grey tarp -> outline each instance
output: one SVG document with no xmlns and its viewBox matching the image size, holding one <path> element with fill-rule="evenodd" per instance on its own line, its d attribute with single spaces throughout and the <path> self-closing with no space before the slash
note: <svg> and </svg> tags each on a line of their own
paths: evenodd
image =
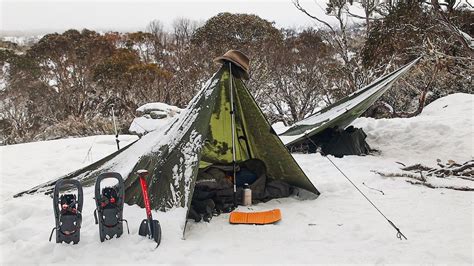
<svg viewBox="0 0 474 266">
<path fill-rule="evenodd" d="M 279 135 L 283 142 L 288 146 L 301 142 L 327 128 L 336 128 L 343 129 L 349 125 L 364 112 L 381 96 L 405 73 L 415 64 L 421 59 L 418 58 L 395 71 L 385 75 L 377 79 L 365 87 L 342 99 L 296 123 Z"/>
</svg>

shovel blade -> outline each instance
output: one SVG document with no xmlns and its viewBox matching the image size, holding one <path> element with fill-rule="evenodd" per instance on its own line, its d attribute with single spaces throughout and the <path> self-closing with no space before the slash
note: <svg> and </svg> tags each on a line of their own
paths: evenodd
<svg viewBox="0 0 474 266">
<path fill-rule="evenodd" d="M 154 239 L 155 242 L 159 245 L 161 241 L 161 228 L 160 224 L 158 220 L 152 220 L 151 228 L 152 232 L 150 234 L 149 230 L 148 221 L 149 220 L 145 219 L 141 222 L 139 229 L 139 235 L 144 236 L 149 236 L 149 237 Z"/>
<path fill-rule="evenodd" d="M 152 233 L 153 238 L 157 244 L 157 246 L 159 246 L 161 241 L 161 228 L 160 224 L 158 220 L 153 220 L 152 226 L 153 234 Z"/>
<path fill-rule="evenodd" d="M 146 219 L 145 219 L 141 222 L 138 233 L 142 236 L 146 236 L 150 235 L 149 230 L 148 224 L 148 220 Z"/>
</svg>

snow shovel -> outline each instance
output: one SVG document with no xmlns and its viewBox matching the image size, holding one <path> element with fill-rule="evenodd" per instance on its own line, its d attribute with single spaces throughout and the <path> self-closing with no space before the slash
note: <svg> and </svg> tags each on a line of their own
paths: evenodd
<svg viewBox="0 0 474 266">
<path fill-rule="evenodd" d="M 136 173 L 139 177 L 145 207 L 147 216 L 147 218 L 142 221 L 139 228 L 139 235 L 146 236 L 150 239 L 154 239 L 157 244 L 157 248 L 161 241 L 161 228 L 160 224 L 158 220 L 153 220 L 151 210 L 149 198 L 147 185 L 145 177 L 149 174 L 147 170 L 138 170 Z"/>
</svg>

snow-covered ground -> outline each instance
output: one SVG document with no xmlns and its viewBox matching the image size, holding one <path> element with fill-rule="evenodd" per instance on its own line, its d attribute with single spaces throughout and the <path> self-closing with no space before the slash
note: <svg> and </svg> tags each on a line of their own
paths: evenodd
<svg viewBox="0 0 474 266">
<path fill-rule="evenodd" d="M 191 223 L 183 241 L 177 217 L 182 217 L 182 208 L 167 213 L 155 212 L 153 216 L 160 220 L 163 230 L 162 244 L 155 250 L 155 243 L 137 235 L 138 227 L 146 212 L 139 207 L 125 205 L 124 216 L 129 221 L 131 234 L 102 243 L 92 215 L 94 207 L 92 188 L 84 188 L 85 199 L 81 240 L 78 245 L 55 244 L 47 241 L 54 222 L 51 197 L 43 195 L 29 195 L 19 198 L 12 198 L 13 194 L 76 169 L 116 150 L 114 136 L 103 136 L 49 141 L 0 147 L 1 164 L 0 175 L 0 264 L 44 264 L 48 263 L 115 264 L 162 263 L 185 264 L 193 263 L 216 264 L 230 263 L 277 264 L 367 263 L 371 264 L 406 263 L 473 265 L 473 199 L 473 193 L 409 185 L 403 178 L 383 178 L 370 171 L 399 172 L 399 162 L 410 163 L 421 162 L 434 167 L 437 159 L 463 162 L 473 158 L 474 95 L 454 94 L 428 105 L 420 116 L 408 119 L 373 119 L 363 118 L 356 120 L 355 125 L 364 128 L 371 146 L 382 151 L 378 156 L 331 158 L 378 206 L 408 237 L 407 241 L 398 240 L 393 229 L 325 158 L 317 154 L 294 154 L 295 158 L 322 194 L 315 200 L 301 201 L 295 198 L 280 199 L 240 209 L 265 210 L 275 208 L 281 208 L 283 220 L 276 224 L 264 226 L 230 225 L 227 213 L 213 218 L 210 223 Z M 123 135 L 121 144 L 133 141 L 135 137 Z M 383 190 L 384 195 L 365 186 Z M 473 186 L 467 180 L 464 185 Z M 454 180 L 445 180 L 454 183 L 459 184 Z"/>
</svg>

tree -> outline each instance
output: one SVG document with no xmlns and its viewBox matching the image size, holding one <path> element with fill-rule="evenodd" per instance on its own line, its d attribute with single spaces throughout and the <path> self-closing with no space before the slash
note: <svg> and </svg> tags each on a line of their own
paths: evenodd
<svg viewBox="0 0 474 266">
<path fill-rule="evenodd" d="M 139 32 L 135 32 L 124 34 L 125 43 L 126 47 L 130 50 L 134 50 L 138 52 L 141 60 L 147 63 L 156 63 L 158 59 L 154 56 L 158 53 L 155 51 L 157 42 L 156 35 L 151 33 L 138 31 Z"/>
<path fill-rule="evenodd" d="M 439 23 L 439 19 L 436 14 L 436 10 L 417 1 L 398 2 L 399 3 L 391 8 L 389 13 L 384 20 L 374 23 L 362 50 L 362 61 L 366 68 L 381 69 L 385 66 L 395 66 L 403 64 L 423 54 L 423 61 L 419 63 L 415 71 L 411 71 L 406 77 L 385 95 L 377 106 L 384 107 L 389 107 L 389 115 L 406 117 L 418 115 L 423 109 L 426 104 L 435 99 L 456 91 L 461 92 L 470 92 L 473 80 L 465 77 L 472 77 L 474 70 L 474 65 L 470 52 L 452 31 Z M 472 17 L 471 12 L 457 11 L 453 10 L 451 14 L 459 19 Z M 465 28 L 461 22 L 458 28 Z"/>
<path fill-rule="evenodd" d="M 193 55 L 196 59 L 203 75 L 208 76 L 218 68 L 212 61 L 214 58 L 223 54 L 230 49 L 236 49 L 242 51 L 251 59 L 249 87 L 258 102 L 262 99 L 264 84 L 269 81 L 271 69 L 270 58 L 275 57 L 275 53 L 283 43 L 283 35 L 272 23 L 255 15 L 243 14 L 220 13 L 206 21 L 204 25 L 197 29 L 191 40 Z"/>
<path fill-rule="evenodd" d="M 270 64 L 272 69 L 268 79 L 264 81 L 263 97 L 260 98 L 268 116 L 273 121 L 282 121 L 286 124 L 292 124 L 302 119 L 316 110 L 322 101 L 327 100 L 328 92 L 327 88 L 330 87 L 330 65 L 332 61 L 331 57 L 333 54 L 331 48 L 324 43 L 319 32 L 309 28 L 299 32 L 292 30 L 285 30 L 284 33 L 285 38 L 284 43 L 270 60 Z"/>
<path fill-rule="evenodd" d="M 293 3 L 296 8 L 309 17 L 313 19 L 325 28 L 324 34 L 322 35 L 326 42 L 330 44 L 340 59 L 340 63 L 333 70 L 337 72 L 339 77 L 345 79 L 340 84 L 339 90 L 343 91 L 342 95 L 346 95 L 362 87 L 368 80 L 367 73 L 360 67 L 358 54 L 356 52 L 351 46 L 353 41 L 348 31 L 348 18 L 350 15 L 347 11 L 348 2 L 345 0 L 330 0 L 327 4 L 326 10 L 326 15 L 333 17 L 337 20 L 337 25 L 332 25 L 324 19 L 310 13 L 301 5 L 299 0 L 293 0 Z"/>
<path fill-rule="evenodd" d="M 0 50 L 0 65 L 4 66 L 8 64 L 8 68 L 3 68 L 9 73 L 5 73 L 5 87 L 0 90 L 0 130 L 1 142 L 5 144 L 11 144 L 31 139 L 40 132 L 42 124 L 49 124 L 54 121 L 55 104 L 56 102 L 53 96 L 53 92 L 39 80 L 39 68 L 34 58 L 24 54 L 18 54 L 11 50 Z"/>
<path fill-rule="evenodd" d="M 437 0 L 431 0 L 431 4 L 436 15 L 437 19 L 444 28 L 451 33 L 464 48 L 470 57 L 474 57 L 474 45 L 471 36 L 464 32 L 457 26 L 455 24 L 450 18 L 456 10 L 455 9 L 456 1 L 452 0 L 447 0 L 443 3 L 446 7 L 446 13 L 441 7 L 441 3 Z M 467 8 L 467 12 L 472 15 L 472 10 L 468 9 Z"/>
<path fill-rule="evenodd" d="M 92 79 L 92 71 L 100 62 L 111 55 L 115 48 L 109 39 L 93 31 L 85 30 L 81 32 L 74 30 L 69 30 L 61 34 L 50 34 L 46 35 L 28 51 L 28 55 L 36 59 L 41 69 L 40 79 L 45 84 L 52 87 L 56 92 L 61 105 L 60 110 L 65 110 L 61 114 L 63 118 L 71 115 L 84 118 L 95 114 L 96 109 L 89 99 L 95 97 L 97 92 Z"/>
<path fill-rule="evenodd" d="M 278 29 L 274 27 L 273 23 L 263 19 L 255 15 L 243 14 L 220 13 L 206 21 L 204 25 L 197 29 L 191 41 L 195 45 L 207 49 L 213 57 L 221 55 L 229 49 L 238 49 L 247 53 L 250 57 L 255 58 L 271 45 L 276 45 L 282 42 L 282 36 Z"/>
<path fill-rule="evenodd" d="M 118 49 L 113 55 L 98 65 L 94 70 L 94 80 L 105 93 L 100 96 L 95 104 L 100 111 L 105 112 L 109 109 L 110 104 L 115 104 L 120 112 L 119 114 L 130 119 L 138 105 L 148 102 L 160 101 L 167 102 L 172 102 L 171 96 L 172 92 L 168 91 L 165 86 L 166 82 L 172 75 L 154 63 L 149 63 L 142 61 L 138 51 L 126 49 Z"/>
<path fill-rule="evenodd" d="M 180 50 L 185 49 L 189 47 L 190 42 L 196 31 L 198 27 L 198 23 L 189 19 L 185 18 L 178 18 L 173 21 L 173 42 L 176 47 L 182 49 Z"/>
</svg>

